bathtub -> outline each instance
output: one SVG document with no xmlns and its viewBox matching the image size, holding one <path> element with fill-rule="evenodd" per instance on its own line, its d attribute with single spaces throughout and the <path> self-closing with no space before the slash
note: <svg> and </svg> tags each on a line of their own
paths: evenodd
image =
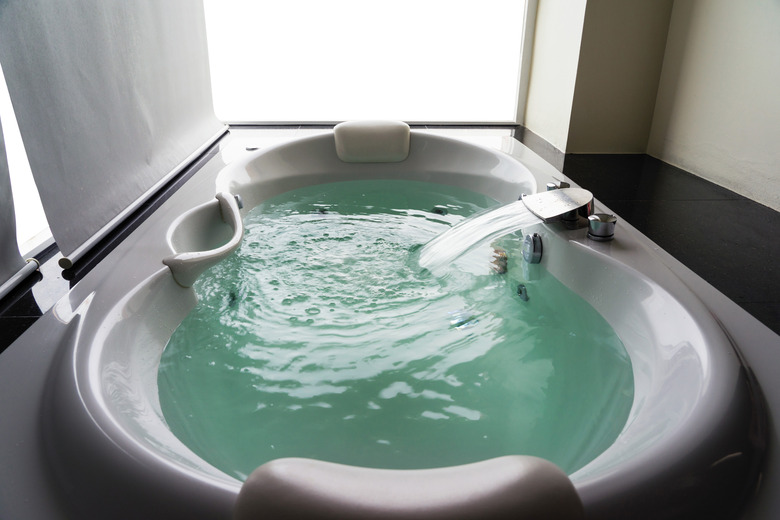
<svg viewBox="0 0 780 520">
<path fill-rule="evenodd" d="M 5 393 L 0 408 L 4 417 L 16 417 L 17 454 L 4 456 L 17 475 L 0 500 L 5 517 L 65 518 L 231 518 L 243 483 L 219 471 L 193 453 L 166 426 L 157 395 L 157 367 L 166 341 L 197 302 L 190 285 L 200 272 L 232 251 L 240 237 L 241 216 L 267 197 L 310 184 L 369 178 L 418 180 L 462 186 L 507 204 L 551 181 L 550 171 L 499 151 L 426 132 L 412 131 L 407 158 L 396 162 L 345 162 L 338 157 L 332 130 L 254 151 L 252 129 L 234 131 L 198 172 L 82 280 L 18 341 L 0 372 L 24 390 L 24 399 L 11 399 Z M 614 241 L 598 242 L 586 238 L 586 231 L 553 222 L 537 224 L 531 231 L 539 234 L 545 250 L 540 265 L 597 309 L 622 340 L 632 360 L 636 396 L 626 424 L 615 443 L 588 464 L 568 477 L 587 518 L 658 518 L 737 517 L 757 484 L 764 440 L 761 392 L 731 340 L 705 303 L 659 258 L 657 248 L 629 226 L 619 226 Z M 350 489 L 335 491 L 345 511 L 370 511 L 372 501 L 387 518 L 416 517 L 395 507 L 411 482 L 426 483 L 427 469 L 389 476 L 380 470 L 344 469 L 346 477 L 306 461 L 293 462 L 293 469 L 326 481 L 367 482 L 369 509 L 352 509 Z M 465 484 L 497 480 L 506 465 L 488 461 L 486 467 L 445 469 L 429 475 L 437 482 L 436 493 L 446 493 L 450 481 L 452 500 L 459 501 Z M 318 482 L 307 482 L 309 497 L 325 492 Z M 295 497 L 296 488 L 279 491 Z M 521 145 L 510 143 L 509 152 Z"/>
</svg>

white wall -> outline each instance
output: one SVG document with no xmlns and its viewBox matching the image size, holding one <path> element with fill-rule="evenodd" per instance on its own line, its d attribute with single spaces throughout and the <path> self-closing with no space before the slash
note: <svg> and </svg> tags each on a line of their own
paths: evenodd
<svg viewBox="0 0 780 520">
<path fill-rule="evenodd" d="M 567 145 L 565 151 L 569 153 L 645 153 L 650 132 L 672 8 L 673 0 L 589 0 L 586 7 Z"/>
<path fill-rule="evenodd" d="M 586 0 L 539 0 L 534 37 L 534 45 L 525 115 L 523 125 L 562 152 L 566 150 L 579 57 Z"/>
<path fill-rule="evenodd" d="M 673 0 L 539 0 L 528 96 L 523 126 L 565 153 L 645 153 L 650 130 Z"/>
<path fill-rule="evenodd" d="M 780 211 L 780 3 L 776 0 L 753 0 L 736 2 L 732 0 L 677 0 L 674 5 L 650 139 L 647 153 Z"/>
</svg>

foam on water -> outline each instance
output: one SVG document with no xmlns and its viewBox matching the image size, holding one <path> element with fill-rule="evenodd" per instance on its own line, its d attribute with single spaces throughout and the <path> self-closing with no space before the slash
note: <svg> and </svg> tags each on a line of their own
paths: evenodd
<svg viewBox="0 0 780 520">
<path fill-rule="evenodd" d="M 497 240 L 508 253 L 508 274 L 497 274 L 488 267 L 493 245 L 469 252 L 446 268 L 446 276 L 434 276 L 416 263 L 420 246 L 470 215 L 497 204 L 475 193 L 437 185 L 394 181 L 357 181 L 309 187 L 271 199 L 247 214 L 245 238 L 238 252 L 203 275 L 194 286 L 201 301 L 173 335 L 162 356 L 158 378 L 161 406 L 168 425 L 193 451 L 223 471 L 242 479 L 262 463 L 281 457 L 304 457 L 369 467 L 422 468 L 461 464 L 509 454 L 527 454 L 545 457 L 572 473 L 610 445 L 622 429 L 633 400 L 632 366 L 623 346 L 602 317 L 538 266 L 521 266 L 521 240 L 511 234 Z M 517 283 L 527 287 L 528 302 L 517 298 Z"/>
</svg>

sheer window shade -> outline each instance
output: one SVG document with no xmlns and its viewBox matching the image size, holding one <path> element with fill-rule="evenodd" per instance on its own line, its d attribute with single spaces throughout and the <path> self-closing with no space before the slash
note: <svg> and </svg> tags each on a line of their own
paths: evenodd
<svg viewBox="0 0 780 520">
<path fill-rule="evenodd" d="M 96 0 L 12 0 L 0 3 L 0 57 L 31 166 L 52 233 L 65 257 L 74 254 L 146 195 L 224 127 L 213 114 L 203 9 L 201 3 L 183 0 L 121 2 Z"/>
<path fill-rule="evenodd" d="M 4 141 L 2 130 L 2 121 L 0 121 L 0 288 L 25 265 L 17 249 L 14 207 Z"/>
</svg>

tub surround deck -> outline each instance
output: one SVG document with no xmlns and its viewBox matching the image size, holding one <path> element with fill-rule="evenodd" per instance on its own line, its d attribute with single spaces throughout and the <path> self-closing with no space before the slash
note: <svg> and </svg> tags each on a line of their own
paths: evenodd
<svg viewBox="0 0 780 520">
<path fill-rule="evenodd" d="M 717 185 L 647 155 L 568 155 L 563 171 L 582 187 L 591 190 L 600 201 L 628 222 L 775 332 L 780 334 L 780 241 L 772 237 L 780 237 L 780 213 Z"/>
</svg>

